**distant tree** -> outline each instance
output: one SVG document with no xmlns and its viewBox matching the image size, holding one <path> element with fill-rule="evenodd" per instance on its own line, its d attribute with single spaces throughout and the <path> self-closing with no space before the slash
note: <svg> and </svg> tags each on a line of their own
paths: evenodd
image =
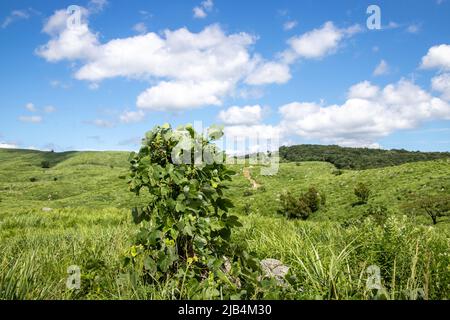
<svg viewBox="0 0 450 320">
<path fill-rule="evenodd" d="M 367 185 L 361 182 L 359 183 L 358 183 L 354 190 L 354 194 L 357 196 L 359 203 L 364 204 L 366 204 L 367 203 L 371 192 Z"/>
<path fill-rule="evenodd" d="M 431 218 L 434 225 L 436 225 L 439 217 L 448 216 L 450 213 L 450 195 L 423 195 L 413 202 L 413 211 L 417 212 L 417 213 L 421 214 L 425 213 Z"/>
<path fill-rule="evenodd" d="M 50 167 L 50 162 L 46 160 L 45 160 L 41 162 L 41 167 L 45 169 L 51 168 Z"/>
</svg>

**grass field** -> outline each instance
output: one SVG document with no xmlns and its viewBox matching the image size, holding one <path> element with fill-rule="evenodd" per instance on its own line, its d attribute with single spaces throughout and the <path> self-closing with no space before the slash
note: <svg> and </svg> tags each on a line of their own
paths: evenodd
<svg viewBox="0 0 450 320">
<path fill-rule="evenodd" d="M 450 159 L 404 164 L 399 166 L 359 171 L 344 170 L 341 175 L 334 175 L 335 169 L 331 164 L 320 162 L 282 163 L 278 174 L 270 177 L 261 176 L 257 166 L 250 168 L 251 176 L 261 186 L 255 190 L 244 176 L 242 166 L 233 166 L 236 173 L 229 185 L 228 193 L 235 205 L 233 212 L 241 218 L 245 226 L 233 235 L 235 241 L 246 242 L 259 259 L 277 258 L 290 267 L 290 272 L 295 278 L 295 285 L 272 292 L 263 292 L 255 297 L 287 299 L 370 299 L 375 297 L 390 299 L 450 299 L 450 220 L 444 216 L 435 227 L 427 216 L 412 216 L 402 209 L 412 193 L 450 193 Z M 0 299 L 167 299 L 192 298 L 188 291 L 176 292 L 166 283 L 146 285 L 125 275 L 122 265 L 122 258 L 137 230 L 131 219 L 130 209 L 136 204 L 145 203 L 145 197 L 136 198 L 128 189 L 125 177 L 128 171 L 127 152 L 85 152 L 51 153 L 17 150 L 0 150 Z M 279 195 L 287 189 L 296 194 L 307 190 L 311 185 L 326 194 L 326 204 L 306 221 L 289 220 L 279 213 Z M 73 291 L 66 289 L 67 267 L 78 264 L 82 271 L 83 290 Z M 380 266 L 383 289 L 376 294 L 367 287 L 367 268 L 372 265 Z M 383 223 L 361 218 L 369 206 L 386 206 L 390 214 Z M 367 205 L 354 205 L 356 200 L 353 190 L 356 184 L 363 181 L 372 189 L 372 195 Z M 50 161 L 50 169 L 42 169 L 41 161 Z"/>
</svg>

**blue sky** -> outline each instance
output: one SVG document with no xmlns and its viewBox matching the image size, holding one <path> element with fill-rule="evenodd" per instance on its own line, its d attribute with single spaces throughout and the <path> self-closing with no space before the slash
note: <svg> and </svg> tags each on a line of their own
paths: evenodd
<svg viewBox="0 0 450 320">
<path fill-rule="evenodd" d="M 2 46 L 0 64 L 0 147 L 9 147 L 64 150 L 130 150 L 137 149 L 140 137 L 155 125 L 168 122 L 175 126 L 201 120 L 206 127 L 215 122 L 225 124 L 227 135 L 265 138 L 276 135 L 282 144 L 309 143 L 332 144 L 430 151 L 450 151 L 450 0 L 386 1 L 311 1 L 202 0 L 158 1 L 19 1 L 0 2 L 0 39 Z M 381 30 L 371 30 L 366 26 L 368 5 L 377 4 L 381 11 Z M 81 21 L 75 28 L 69 28 L 67 20 L 75 17 L 66 11 L 70 5 L 80 6 Z"/>
</svg>

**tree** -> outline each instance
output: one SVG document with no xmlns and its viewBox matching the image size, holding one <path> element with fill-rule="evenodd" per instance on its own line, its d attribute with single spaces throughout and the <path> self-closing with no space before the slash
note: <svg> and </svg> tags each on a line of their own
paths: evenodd
<svg viewBox="0 0 450 320">
<path fill-rule="evenodd" d="M 357 197 L 360 205 L 361 204 L 365 204 L 367 203 L 371 192 L 367 185 L 361 182 L 359 183 L 358 183 L 354 190 L 354 193 Z"/>
<path fill-rule="evenodd" d="M 433 196 L 429 195 L 425 195 L 418 198 L 413 205 L 413 207 L 416 207 L 420 213 L 424 213 L 428 215 L 432 220 L 433 224 L 436 225 L 438 221 L 437 219 L 444 216 L 449 215 L 450 211 L 450 196 L 446 195 L 435 195 Z"/>
</svg>

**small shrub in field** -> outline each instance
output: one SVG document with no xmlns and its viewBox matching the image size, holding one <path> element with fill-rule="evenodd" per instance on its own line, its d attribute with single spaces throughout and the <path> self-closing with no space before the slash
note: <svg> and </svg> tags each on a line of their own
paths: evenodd
<svg viewBox="0 0 450 320">
<path fill-rule="evenodd" d="M 253 195 L 253 192 L 250 190 L 245 190 L 243 194 L 244 197 L 248 197 Z"/>
<path fill-rule="evenodd" d="M 337 170 L 333 170 L 332 173 L 333 175 L 338 176 L 342 175 L 343 173 L 344 172 L 340 169 L 335 169 Z"/>
<path fill-rule="evenodd" d="M 301 219 L 306 220 L 313 213 L 319 210 L 321 205 L 325 205 L 325 196 L 318 192 L 316 188 L 310 187 L 308 191 L 302 194 L 298 197 L 293 196 L 290 192 L 281 195 L 280 199 L 281 203 L 281 209 L 279 209 L 279 213 L 285 214 L 287 218 L 294 219 Z"/>
<path fill-rule="evenodd" d="M 41 168 L 47 169 L 50 168 L 50 162 L 46 160 L 45 160 L 41 162 Z"/>
<path fill-rule="evenodd" d="M 31 181 L 29 182 L 35 183 L 33 182 L 37 182 L 37 178 L 33 177 L 32 176 L 29 180 Z"/>
<path fill-rule="evenodd" d="M 300 199 L 295 197 L 289 192 L 280 195 L 281 207 L 278 213 L 284 214 L 287 218 L 292 219 L 296 219 L 294 218 L 306 220 L 310 215 L 312 213 L 310 208 L 306 204 L 305 202 Z"/>
<path fill-rule="evenodd" d="M 233 207 L 232 202 L 224 196 L 224 181 L 231 180 L 232 171 L 228 170 L 222 161 L 208 161 L 207 156 L 224 159 L 224 152 L 219 152 L 212 142 L 222 136 L 222 131 L 216 127 L 210 128 L 208 136 L 198 135 L 190 125 L 174 130 L 168 125 L 158 126 L 147 133 L 140 151 L 129 156 L 130 168 L 129 189 L 137 195 L 148 193 L 150 200 L 146 206 L 132 209 L 132 215 L 135 223 L 140 225 L 141 229 L 125 260 L 126 264 L 132 263 L 138 272 L 143 272 L 145 281 L 149 283 L 171 280 L 173 290 L 180 297 L 190 297 L 196 299 L 233 298 L 244 298 L 252 292 L 254 284 L 250 279 L 257 280 L 257 262 L 246 252 L 243 243 L 233 244 L 231 240 L 232 229 L 241 226 L 238 217 L 228 214 L 229 208 Z M 198 150 L 203 151 L 199 156 Z"/>
<path fill-rule="evenodd" d="M 305 203 L 311 210 L 311 212 L 315 212 L 318 211 L 321 204 L 321 198 L 319 193 L 316 188 L 312 187 L 311 186 L 307 192 L 303 194 L 302 198 Z"/>
<path fill-rule="evenodd" d="M 365 204 L 367 203 L 371 192 L 367 185 L 363 183 L 358 183 L 354 190 L 354 193 L 357 197 L 360 204 Z"/>
<path fill-rule="evenodd" d="M 381 205 L 373 205 L 368 208 L 365 212 L 364 216 L 367 217 L 371 217 L 377 224 L 382 225 L 384 224 L 386 220 L 389 216 L 389 211 L 385 206 Z"/>
</svg>

